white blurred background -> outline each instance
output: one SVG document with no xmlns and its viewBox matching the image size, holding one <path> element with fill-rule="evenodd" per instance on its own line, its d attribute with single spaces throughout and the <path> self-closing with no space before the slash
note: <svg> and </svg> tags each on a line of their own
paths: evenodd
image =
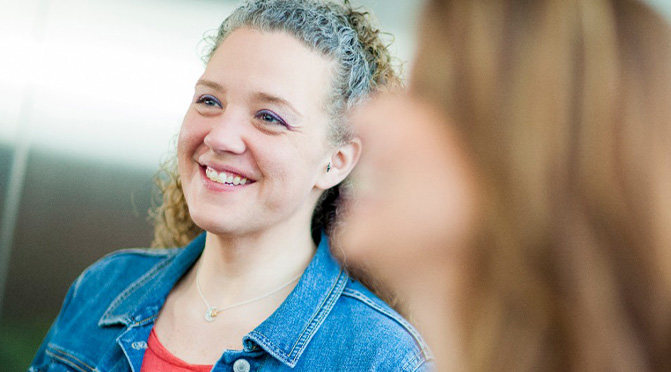
<svg viewBox="0 0 671 372">
<path fill-rule="evenodd" d="M 204 33 L 215 29 L 239 1 L 227 0 L 0 0 L 0 371 L 25 370 L 48 326 L 55 316 L 68 286 L 83 269 L 106 253 L 119 248 L 149 245 L 153 231 L 146 215 L 151 203 L 152 178 L 162 157 L 170 153 L 173 141 L 192 95 L 193 86 L 204 67 L 201 59 Z M 401 61 L 408 61 L 413 52 L 415 21 L 421 2 L 412 0 L 359 0 L 377 15 L 382 29 L 395 35 L 394 51 Z M 671 17 L 671 0 L 651 0 L 666 16 Z"/>
</svg>

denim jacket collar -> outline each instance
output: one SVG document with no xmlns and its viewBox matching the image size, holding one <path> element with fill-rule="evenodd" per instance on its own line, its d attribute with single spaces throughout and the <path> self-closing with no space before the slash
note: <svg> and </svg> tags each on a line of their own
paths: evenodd
<svg viewBox="0 0 671 372">
<path fill-rule="evenodd" d="M 243 338 L 243 347 L 245 351 L 252 351 L 259 347 L 289 367 L 295 367 L 302 353 L 326 317 L 330 312 L 347 284 L 348 276 L 331 255 L 327 237 L 322 233 L 321 241 L 313 258 L 293 291 L 274 313 L 261 324 Z M 169 293 L 176 283 L 189 269 L 202 253 L 205 243 L 205 232 L 182 249 L 171 250 L 168 256 L 127 288 L 111 303 L 97 324 L 102 327 L 122 324 L 128 327 L 142 326 L 154 322 Z"/>
<path fill-rule="evenodd" d="M 273 314 L 254 330 L 243 338 L 244 349 L 254 349 L 254 342 L 277 359 L 290 367 L 294 367 L 309 342 L 333 307 L 345 288 L 349 277 L 331 255 L 327 237 L 322 233 L 321 241 L 313 258 L 294 290 Z"/>
<path fill-rule="evenodd" d="M 119 294 L 116 299 L 112 302 L 99 321 L 98 326 L 109 326 L 119 324 L 123 324 L 127 326 L 136 325 L 154 320 L 171 290 L 177 282 L 188 270 L 200 256 L 204 248 L 206 236 L 204 232 L 196 238 L 183 249 L 175 249 L 164 259 Z"/>
</svg>

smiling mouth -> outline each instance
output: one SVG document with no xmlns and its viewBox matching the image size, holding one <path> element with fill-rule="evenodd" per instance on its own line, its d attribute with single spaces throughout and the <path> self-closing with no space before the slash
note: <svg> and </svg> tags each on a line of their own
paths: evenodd
<svg viewBox="0 0 671 372">
<path fill-rule="evenodd" d="M 248 179 L 231 173 L 222 172 L 218 172 L 212 168 L 208 166 L 205 171 L 205 174 L 207 178 L 215 182 L 222 184 L 233 185 L 233 186 L 244 185 L 250 181 Z"/>
</svg>

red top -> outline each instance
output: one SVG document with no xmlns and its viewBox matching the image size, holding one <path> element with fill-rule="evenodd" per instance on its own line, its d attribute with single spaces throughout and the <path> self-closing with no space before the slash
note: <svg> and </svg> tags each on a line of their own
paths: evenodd
<svg viewBox="0 0 671 372">
<path fill-rule="evenodd" d="M 141 372 L 169 371 L 174 372 L 210 372 L 213 366 L 211 365 L 204 365 L 190 364 L 180 359 L 169 352 L 160 342 L 153 329 L 152 328 L 147 344 L 148 347 L 145 352 L 141 368 Z"/>
</svg>

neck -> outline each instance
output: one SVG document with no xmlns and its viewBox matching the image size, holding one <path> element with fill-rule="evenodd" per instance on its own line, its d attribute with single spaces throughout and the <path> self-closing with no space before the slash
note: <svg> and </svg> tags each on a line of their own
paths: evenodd
<svg viewBox="0 0 671 372">
<path fill-rule="evenodd" d="M 460 335 L 457 300 L 461 298 L 458 293 L 463 289 L 460 268 L 455 265 L 449 270 L 445 269 L 444 265 L 425 265 L 425 269 L 418 274 L 414 283 L 410 283 L 411 291 L 407 291 L 408 288 L 403 288 L 403 295 L 410 305 L 410 311 L 413 315 L 413 322 L 424 337 L 434 355 L 439 371 L 449 370 L 453 368 L 457 370 L 463 370 L 463 350 Z"/>
<path fill-rule="evenodd" d="M 309 263 L 316 249 L 308 230 L 305 234 L 269 234 L 242 236 L 224 236 L 207 233 L 204 251 L 198 263 L 198 269 L 201 288 L 213 306 L 221 307 L 269 292 L 299 276 L 305 269 Z"/>
</svg>

